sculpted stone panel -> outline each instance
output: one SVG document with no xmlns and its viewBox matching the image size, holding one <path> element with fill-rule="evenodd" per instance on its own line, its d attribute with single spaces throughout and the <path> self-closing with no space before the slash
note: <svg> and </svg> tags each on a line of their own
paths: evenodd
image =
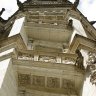
<svg viewBox="0 0 96 96">
<path fill-rule="evenodd" d="M 58 78 L 51 77 L 47 77 L 47 87 L 52 88 L 59 88 L 60 86 L 60 79 Z"/>
<path fill-rule="evenodd" d="M 19 80 L 18 85 L 20 86 L 24 86 L 30 84 L 31 79 L 29 74 L 18 74 L 18 82 Z"/>
<path fill-rule="evenodd" d="M 75 85 L 72 81 L 66 79 L 62 79 L 62 88 L 65 89 L 66 89 L 68 95 L 69 94 L 76 94 Z"/>
<path fill-rule="evenodd" d="M 56 57 L 48 56 L 40 56 L 39 59 L 39 61 L 49 62 L 56 63 Z"/>
<path fill-rule="evenodd" d="M 32 85 L 43 87 L 45 86 L 45 77 L 43 76 L 37 76 L 33 75 L 32 78 Z"/>
<path fill-rule="evenodd" d="M 41 76 L 26 74 L 20 74 L 19 72 L 18 77 L 18 85 L 21 86 L 25 86 L 23 87 L 29 86 L 29 87 L 33 86 L 37 88 L 41 88 L 41 87 L 45 89 L 48 88 L 53 88 L 54 89 L 59 88 L 57 89 L 62 88 L 60 89 L 65 90 L 67 94 L 76 94 L 75 85 L 73 81 L 62 78 L 60 81 L 60 78 L 52 77 L 46 77 L 46 82 L 45 80 L 45 76 Z M 61 87 L 60 86 L 61 83 Z"/>
<path fill-rule="evenodd" d="M 74 89 L 74 85 L 72 81 L 66 79 L 62 79 L 62 88 Z"/>
</svg>

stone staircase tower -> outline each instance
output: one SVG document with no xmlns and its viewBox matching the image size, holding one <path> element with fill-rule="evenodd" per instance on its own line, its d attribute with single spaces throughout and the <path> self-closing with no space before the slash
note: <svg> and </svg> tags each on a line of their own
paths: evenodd
<svg viewBox="0 0 96 96">
<path fill-rule="evenodd" d="M 93 66 L 91 63 L 86 63 L 86 56 L 89 57 L 88 53 L 94 53 L 96 49 L 95 45 L 96 43 L 95 38 L 96 40 L 96 30 L 77 8 L 78 4 L 79 4 L 79 0 L 76 0 L 73 4 L 67 0 L 28 0 L 23 3 L 22 3 L 18 0 L 17 0 L 17 4 L 19 8 L 16 13 L 7 20 L 3 20 L 0 16 L 0 28 L 4 30 L 3 34 L 1 29 L 0 32 L 0 86 L 0 96 L 56 96 L 87 96 L 84 94 L 88 94 L 84 87 L 86 84 L 86 78 L 90 71 L 91 72 L 93 72 L 90 78 L 88 77 L 91 81 L 94 85 L 95 83 L 95 73 L 93 71 Z M 92 88 L 90 86 L 90 90 L 95 88 L 93 85 Z M 91 91 L 92 95 L 95 96 L 94 90 L 93 93 Z M 94 63 L 94 67 L 95 69 L 95 65 Z M 91 86 L 89 83 L 91 82 L 87 83 Z M 88 70 L 92 69 L 91 71 Z M 93 96 L 91 95 L 87 95 L 90 96 Z"/>
</svg>

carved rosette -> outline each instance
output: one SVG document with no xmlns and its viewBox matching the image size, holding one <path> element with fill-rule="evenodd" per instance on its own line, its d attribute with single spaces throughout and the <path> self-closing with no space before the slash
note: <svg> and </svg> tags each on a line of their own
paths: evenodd
<svg viewBox="0 0 96 96">
<path fill-rule="evenodd" d="M 52 88 L 59 88 L 60 86 L 60 79 L 58 78 L 51 77 L 47 77 L 47 87 Z"/>
<path fill-rule="evenodd" d="M 30 85 L 31 81 L 30 83 L 31 79 L 29 74 L 18 74 L 18 79 L 19 83 L 18 81 L 18 86 L 23 86 Z"/>
<path fill-rule="evenodd" d="M 32 78 L 32 85 L 37 86 L 44 87 L 45 85 L 45 77 L 43 76 L 37 76 L 33 75 Z"/>
</svg>

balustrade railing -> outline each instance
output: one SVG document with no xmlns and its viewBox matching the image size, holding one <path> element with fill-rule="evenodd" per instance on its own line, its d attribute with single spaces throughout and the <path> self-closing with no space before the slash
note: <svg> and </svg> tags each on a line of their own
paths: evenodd
<svg viewBox="0 0 96 96">
<path fill-rule="evenodd" d="M 54 53 L 48 52 L 50 53 L 46 52 L 40 52 L 28 51 L 24 51 L 20 52 L 19 50 L 18 55 L 19 56 L 17 56 L 19 60 L 28 60 L 37 61 L 46 62 L 57 63 L 70 64 L 75 64 L 76 58 L 77 56 L 75 54 L 61 53 Z"/>
<path fill-rule="evenodd" d="M 50 56 L 39 56 L 39 60 L 38 61 L 50 62 L 54 63 L 58 62 L 56 60 L 56 57 Z"/>
<path fill-rule="evenodd" d="M 18 57 L 18 59 L 23 60 L 34 60 L 34 56 L 32 54 L 28 54 L 19 52 Z"/>
</svg>

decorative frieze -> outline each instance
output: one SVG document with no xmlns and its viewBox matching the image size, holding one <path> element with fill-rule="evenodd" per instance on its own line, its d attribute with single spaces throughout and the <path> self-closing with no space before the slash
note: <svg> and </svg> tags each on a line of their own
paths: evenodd
<svg viewBox="0 0 96 96">
<path fill-rule="evenodd" d="M 29 54 L 18 52 L 18 59 L 23 60 L 34 60 L 34 56 L 31 54 Z"/>
<path fill-rule="evenodd" d="M 26 84 L 28 86 L 40 87 L 44 88 L 48 88 L 57 89 L 57 88 L 65 90 L 65 89 L 68 90 L 75 90 L 75 85 L 73 81 L 63 78 L 62 77 L 60 81 L 60 78 L 54 77 L 46 77 L 46 78 L 45 80 L 45 76 L 30 75 L 28 74 L 20 74 L 19 72 L 18 77 L 18 85 L 21 86 L 25 86 L 26 88 Z M 61 87 L 60 85 L 61 83 Z"/>
<path fill-rule="evenodd" d="M 56 63 L 56 57 L 48 56 L 40 56 L 39 59 L 39 61 L 49 62 Z"/>
<path fill-rule="evenodd" d="M 34 51 L 24 51 L 24 50 L 23 51 L 20 51 L 20 52 L 18 51 L 18 58 L 19 60 L 32 60 L 32 61 L 42 61 L 42 62 L 58 63 L 58 60 L 57 60 L 57 54 L 59 57 L 61 61 L 61 62 L 59 62 L 59 63 L 63 63 L 63 64 L 71 64 L 71 65 L 74 65 L 75 64 L 76 58 L 77 55 L 74 54 L 70 54 L 71 55 L 64 53 L 63 54 L 62 53 L 61 54 L 58 54 L 58 53 L 51 53 L 50 51 L 49 53 L 43 52 L 43 53 L 40 53 L 40 51 L 38 51 L 38 53 L 34 52 Z M 37 59 L 35 57 L 37 57 Z M 23 52 L 24 51 L 24 52 Z M 56 56 L 55 56 L 56 55 Z M 36 60 L 35 59 L 36 59 Z"/>
</svg>

